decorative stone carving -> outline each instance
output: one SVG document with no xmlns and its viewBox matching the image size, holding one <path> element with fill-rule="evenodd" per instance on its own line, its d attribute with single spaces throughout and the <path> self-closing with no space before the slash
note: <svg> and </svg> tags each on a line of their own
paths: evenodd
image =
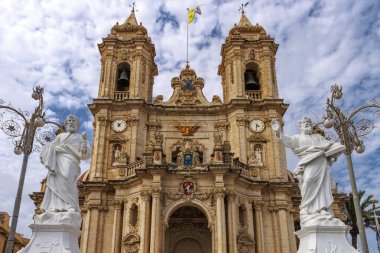
<svg viewBox="0 0 380 253">
<path fill-rule="evenodd" d="M 193 69 L 189 69 L 191 68 L 188 64 L 185 69 L 182 70 L 179 77 L 174 77 L 172 80 L 172 87 L 175 89 L 171 97 L 164 105 L 209 105 L 213 104 L 207 100 L 202 91 L 204 84 L 204 80 L 198 77 Z"/>
<path fill-rule="evenodd" d="M 182 134 L 182 136 L 193 136 L 195 132 L 197 132 L 200 127 L 201 126 L 196 126 L 184 125 L 180 123 L 176 127 Z"/>
<path fill-rule="evenodd" d="M 219 96 L 215 95 L 212 97 L 212 103 L 217 104 L 222 104 L 223 103 L 221 98 Z"/>
<path fill-rule="evenodd" d="M 157 95 L 153 102 L 153 103 L 158 104 L 162 103 L 164 98 L 163 95 Z"/>
<path fill-rule="evenodd" d="M 222 147 L 222 146 L 223 140 L 222 142 L 223 137 L 223 133 L 221 132 L 215 132 L 214 135 L 214 144 L 216 148 L 218 148 Z"/>
<path fill-rule="evenodd" d="M 202 145 L 197 142 L 192 140 L 193 139 L 185 139 L 182 141 L 180 141 L 175 144 L 172 148 L 172 162 L 176 163 L 177 169 L 191 169 L 198 168 L 203 165 L 202 164 L 204 153 L 204 149 Z"/>
<path fill-rule="evenodd" d="M 197 185 L 194 177 L 190 175 L 185 175 L 179 185 L 179 192 L 168 192 L 164 193 L 164 199 L 168 199 L 176 201 L 182 198 L 189 199 L 197 199 L 203 201 L 208 200 L 212 195 L 212 193 L 208 192 L 201 192 L 197 191 Z"/>
<path fill-rule="evenodd" d="M 238 252 L 241 253 L 254 253 L 255 251 L 254 247 L 255 243 L 254 239 L 249 234 L 246 233 L 238 235 L 237 241 L 238 243 Z"/>
<path fill-rule="evenodd" d="M 136 234 L 131 234 L 133 233 L 129 234 L 123 239 L 123 243 L 125 246 L 126 252 L 131 253 L 138 253 L 140 248 L 140 237 Z"/>
</svg>

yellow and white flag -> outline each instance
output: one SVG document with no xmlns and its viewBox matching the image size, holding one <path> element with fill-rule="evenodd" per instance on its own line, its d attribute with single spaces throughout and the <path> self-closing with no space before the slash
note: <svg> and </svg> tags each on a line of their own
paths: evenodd
<svg viewBox="0 0 380 253">
<path fill-rule="evenodd" d="M 193 22 L 195 18 L 196 13 L 197 14 L 201 15 L 202 13 L 200 9 L 200 6 L 196 6 L 196 8 L 192 8 L 188 9 L 188 24 L 194 23 Z"/>
</svg>

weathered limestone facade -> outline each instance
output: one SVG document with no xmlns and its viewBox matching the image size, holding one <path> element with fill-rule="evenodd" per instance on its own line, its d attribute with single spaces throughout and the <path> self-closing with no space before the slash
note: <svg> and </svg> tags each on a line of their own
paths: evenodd
<svg viewBox="0 0 380 253">
<path fill-rule="evenodd" d="M 125 253 L 129 252 L 152 253 L 202 252 L 223 253 L 245 252 L 254 253 L 285 253 L 296 252 L 295 225 L 298 219 L 298 206 L 300 199 L 297 183 L 287 169 L 284 146 L 276 139 L 270 127 L 271 119 L 281 120 L 288 106 L 279 98 L 275 67 L 275 56 L 278 46 L 260 25 L 252 25 L 243 12 L 239 23 L 231 29 L 221 49 L 222 61 L 217 72 L 222 78 L 223 100 L 216 95 L 209 102 L 202 92 L 205 83 L 188 64 L 171 82 L 173 93 L 166 103 L 161 95 L 152 100 L 153 78 L 158 72 L 154 59 L 155 47 L 143 26 L 137 23 L 134 11 L 122 25 L 116 24 L 108 35 L 99 46 L 101 57 L 101 72 L 98 96 L 89 107 L 94 116 L 94 134 L 91 167 L 79 180 L 83 219 L 81 242 L 81 253 Z"/>
</svg>

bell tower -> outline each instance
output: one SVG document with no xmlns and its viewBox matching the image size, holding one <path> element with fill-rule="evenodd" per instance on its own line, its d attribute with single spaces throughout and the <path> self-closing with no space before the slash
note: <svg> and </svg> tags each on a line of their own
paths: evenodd
<svg viewBox="0 0 380 253">
<path fill-rule="evenodd" d="M 138 24 L 136 19 L 134 7 L 131 13 L 125 22 L 121 25 L 117 23 L 112 27 L 111 32 L 106 38 L 103 38 L 103 42 L 98 45 L 101 56 L 101 72 L 98 97 L 103 98 L 113 99 L 118 101 L 122 101 L 128 99 L 143 99 L 147 102 L 151 102 L 152 98 L 153 83 L 153 79 L 158 73 L 157 67 L 154 61 L 155 53 L 155 47 L 147 33 L 146 29 L 142 24 Z"/>
<path fill-rule="evenodd" d="M 257 24 L 253 26 L 242 10 L 241 19 L 229 32 L 225 42 L 222 46 L 221 53 L 222 61 L 218 69 L 218 74 L 222 76 L 222 81 L 224 101 L 228 103 L 231 99 L 238 98 L 250 98 L 254 100 L 272 98 L 278 98 L 278 91 L 275 70 L 275 56 L 278 46 L 270 36 L 266 32 L 263 27 Z"/>
</svg>

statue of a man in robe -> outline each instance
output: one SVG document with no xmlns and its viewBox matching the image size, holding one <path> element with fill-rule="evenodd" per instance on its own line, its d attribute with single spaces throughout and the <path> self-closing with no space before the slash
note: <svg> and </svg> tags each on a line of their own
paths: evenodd
<svg viewBox="0 0 380 253">
<path fill-rule="evenodd" d="M 272 121 L 272 128 L 278 138 L 283 142 L 286 147 L 291 148 L 294 154 L 300 158 L 296 168 L 293 173 L 298 180 L 302 198 L 300 207 L 301 226 L 326 225 L 340 224 L 339 220 L 334 218 L 331 206 L 333 202 L 332 189 L 331 165 L 342 152 L 346 148 L 342 145 L 328 140 L 321 135 L 312 133 L 312 123 L 310 118 L 302 117 L 299 121 L 299 126 L 300 134 L 292 136 L 283 135 L 280 125 L 276 120 Z"/>
<path fill-rule="evenodd" d="M 61 133 L 50 143 L 45 145 L 40 155 L 41 161 L 49 171 L 47 179 L 45 194 L 40 208 L 42 212 L 80 212 L 79 205 L 77 184 L 77 180 L 80 174 L 80 161 L 88 159 L 90 148 L 85 131 L 82 135 L 77 133 L 80 126 L 80 120 L 73 115 L 69 115 L 66 119 L 64 123 L 65 132 Z"/>
</svg>

